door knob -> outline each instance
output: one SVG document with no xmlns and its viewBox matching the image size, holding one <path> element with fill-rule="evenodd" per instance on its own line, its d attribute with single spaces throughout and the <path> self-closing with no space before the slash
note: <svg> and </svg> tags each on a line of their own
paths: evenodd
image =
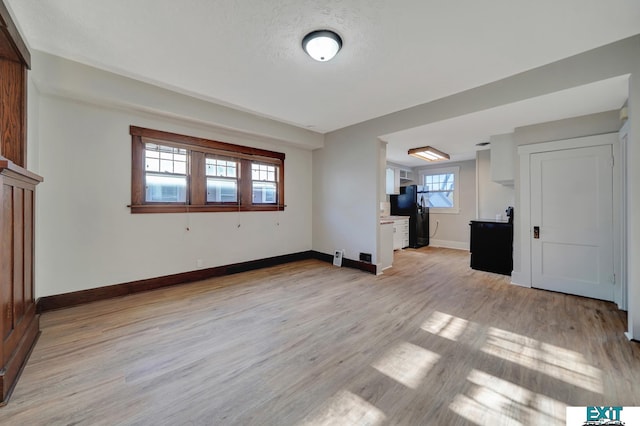
<svg viewBox="0 0 640 426">
<path fill-rule="evenodd" d="M 540 227 L 538 226 L 534 226 L 533 231 L 534 239 L 539 239 L 540 235 Z"/>
</svg>

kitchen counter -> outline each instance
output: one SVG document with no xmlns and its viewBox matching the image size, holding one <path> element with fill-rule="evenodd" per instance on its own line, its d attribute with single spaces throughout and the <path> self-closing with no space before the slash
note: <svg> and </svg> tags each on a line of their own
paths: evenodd
<svg viewBox="0 0 640 426">
<path fill-rule="evenodd" d="M 395 216 L 381 216 L 380 219 L 381 224 L 383 221 L 388 222 L 392 222 L 396 220 L 407 219 L 411 218 L 408 216 L 399 216 L 393 215 Z"/>
<path fill-rule="evenodd" d="M 497 219 L 472 219 L 471 222 L 493 223 L 503 224 L 507 224 L 510 223 L 507 219 L 495 220 Z"/>
<path fill-rule="evenodd" d="M 398 250 L 403 248 L 409 246 L 409 226 L 410 216 L 391 215 L 389 216 L 380 216 L 379 220 L 381 225 L 392 224 L 393 233 L 393 250 Z"/>
</svg>

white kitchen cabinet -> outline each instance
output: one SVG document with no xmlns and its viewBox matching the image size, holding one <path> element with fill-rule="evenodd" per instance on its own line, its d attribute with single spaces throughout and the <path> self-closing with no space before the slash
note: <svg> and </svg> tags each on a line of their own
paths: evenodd
<svg viewBox="0 0 640 426">
<path fill-rule="evenodd" d="M 512 134 L 499 135 L 491 136 L 490 141 L 491 145 L 490 152 L 490 158 L 491 178 L 494 182 L 510 186 L 514 185 L 514 181 L 515 171 L 514 167 L 515 159 L 515 145 Z"/>
<path fill-rule="evenodd" d="M 412 181 L 412 172 L 409 170 L 404 169 L 400 169 L 398 170 L 399 178 L 400 182 L 402 183 L 410 181 Z"/>
<path fill-rule="evenodd" d="M 402 218 L 400 219 L 394 219 L 393 224 L 393 249 L 398 250 L 409 246 L 409 218 Z"/>
<path fill-rule="evenodd" d="M 388 167 L 386 169 L 386 194 L 399 194 L 400 182 L 400 177 L 398 172 L 396 168 Z"/>
<path fill-rule="evenodd" d="M 405 185 L 412 181 L 412 171 L 405 169 L 400 169 L 402 168 L 388 166 L 386 169 L 386 194 L 399 194 L 401 185 Z"/>
<path fill-rule="evenodd" d="M 382 221 L 380 224 L 380 248 L 379 271 L 386 269 L 392 266 L 393 256 L 393 237 L 394 223 L 390 221 Z"/>
</svg>

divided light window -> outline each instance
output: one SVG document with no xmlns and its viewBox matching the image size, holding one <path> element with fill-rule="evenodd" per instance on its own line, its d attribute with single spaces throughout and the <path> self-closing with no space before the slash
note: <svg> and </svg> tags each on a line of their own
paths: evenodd
<svg viewBox="0 0 640 426">
<path fill-rule="evenodd" d="M 254 204 L 276 204 L 277 195 L 277 190 L 276 167 L 271 165 L 253 163 L 252 166 L 252 199 Z"/>
<path fill-rule="evenodd" d="M 425 175 L 424 180 L 425 186 L 428 192 L 428 206 L 431 208 L 452 208 L 454 205 L 454 199 L 455 177 L 454 173 L 439 173 L 437 174 Z"/>
<path fill-rule="evenodd" d="M 427 204 L 433 213 L 451 213 L 456 214 L 460 212 L 459 203 L 459 166 L 443 168 L 427 168 L 419 171 L 420 179 L 423 183 L 424 189 L 427 193 Z"/>
<path fill-rule="evenodd" d="M 271 211 L 284 209 L 284 154 L 276 152 L 131 126 L 130 131 L 132 138 L 132 201 L 130 206 L 132 213 L 169 213 L 193 211 L 212 212 L 237 211 Z"/>
<path fill-rule="evenodd" d="M 238 170 L 239 166 L 238 162 L 232 159 L 222 159 L 207 155 L 205 160 L 206 164 L 207 194 L 207 203 L 232 203 L 237 204 L 238 200 Z"/>
<path fill-rule="evenodd" d="M 148 143 L 145 146 L 145 197 L 148 202 L 155 202 L 166 203 L 170 202 L 185 203 L 187 192 L 187 151 L 184 149 Z"/>
</svg>

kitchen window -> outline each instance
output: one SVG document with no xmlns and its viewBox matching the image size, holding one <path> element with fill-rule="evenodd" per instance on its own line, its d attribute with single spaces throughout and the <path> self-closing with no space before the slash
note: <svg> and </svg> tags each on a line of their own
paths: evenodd
<svg viewBox="0 0 640 426">
<path fill-rule="evenodd" d="M 459 183 L 459 167 L 442 168 L 424 169 L 420 171 L 421 180 L 428 195 L 427 200 L 428 206 L 433 213 L 459 213 L 458 189 Z"/>
<path fill-rule="evenodd" d="M 130 131 L 132 138 L 132 201 L 130 207 L 132 213 L 218 212 L 231 211 L 271 211 L 284 209 L 284 154 L 275 152 L 216 141 L 131 126 Z"/>
</svg>

